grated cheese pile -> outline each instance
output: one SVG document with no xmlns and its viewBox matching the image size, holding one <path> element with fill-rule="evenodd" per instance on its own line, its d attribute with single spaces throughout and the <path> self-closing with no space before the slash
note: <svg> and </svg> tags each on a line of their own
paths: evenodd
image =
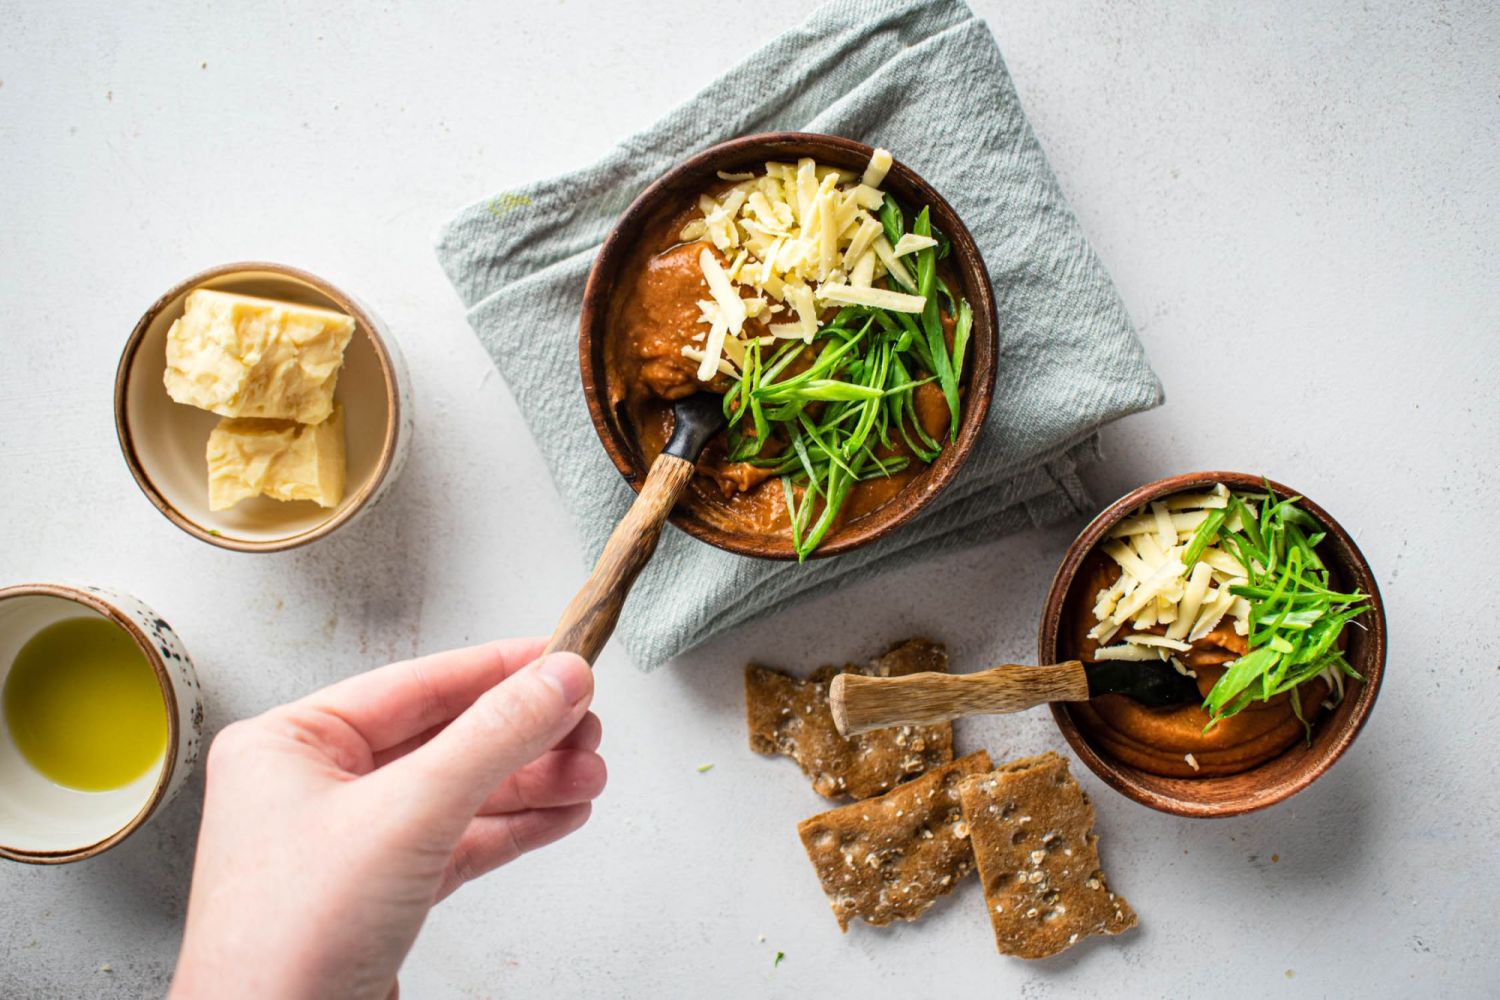
<svg viewBox="0 0 1500 1000">
<path fill-rule="evenodd" d="M 811 342 L 818 331 L 818 313 L 825 306 L 861 305 L 920 314 L 925 300 L 915 293 L 916 280 L 903 257 L 938 244 L 936 239 L 906 233 L 893 247 L 877 215 L 886 195 L 880 187 L 893 161 L 890 152 L 877 148 L 862 176 L 817 164 L 811 157 L 793 163 L 767 162 L 763 173 L 718 174 L 734 184 L 717 196 L 701 195 L 697 204 L 704 217 L 687 223 L 679 239 L 713 246 L 729 263 L 727 268 L 706 245 L 698 259 L 712 298 L 698 303 L 706 330 L 696 338 L 702 347 L 684 346 L 681 353 L 700 364 L 696 377 L 709 382 L 717 372 L 736 377 L 754 337 L 746 334 L 745 321 L 752 318 L 767 322 L 770 336 L 759 338 L 764 346 L 783 338 Z M 893 287 L 876 286 L 885 277 Z"/>
<path fill-rule="evenodd" d="M 1095 655 L 1098 660 L 1169 660 L 1180 672 L 1192 674 L 1173 653 L 1184 652 L 1229 616 L 1237 635 L 1248 635 L 1250 605 L 1245 598 L 1232 595 L 1230 587 L 1248 582 L 1243 568 L 1234 556 L 1215 544 L 1206 548 L 1189 574 L 1182 558 L 1196 529 L 1214 510 L 1228 507 L 1229 490 L 1218 483 L 1209 492 L 1171 496 L 1152 503 L 1117 525 L 1102 548 L 1122 569 L 1117 583 L 1099 592 L 1093 610 L 1097 625 L 1088 635 L 1102 644 Z M 1129 634 L 1120 645 L 1103 646 L 1129 625 L 1139 629 L 1165 625 L 1165 634 Z M 1224 527 L 1239 531 L 1238 515 L 1231 515 Z"/>
</svg>

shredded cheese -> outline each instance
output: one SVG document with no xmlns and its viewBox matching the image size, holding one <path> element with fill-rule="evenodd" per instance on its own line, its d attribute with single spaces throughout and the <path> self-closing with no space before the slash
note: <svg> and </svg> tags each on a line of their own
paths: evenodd
<svg viewBox="0 0 1500 1000">
<path fill-rule="evenodd" d="M 864 172 L 862 180 L 863 184 L 873 188 L 878 188 L 885 177 L 893 161 L 892 153 L 884 149 L 875 149 Z"/>
<path fill-rule="evenodd" d="M 1122 644 L 1099 649 L 1098 654 L 1103 659 L 1149 659 L 1157 656 L 1188 672 L 1171 654 L 1185 651 L 1229 618 L 1237 635 L 1248 635 L 1250 602 L 1233 594 L 1232 588 L 1245 583 L 1244 569 L 1231 553 L 1219 547 L 1215 537 L 1188 573 L 1183 556 L 1197 530 L 1212 511 L 1225 509 L 1230 491 L 1220 483 L 1207 491 L 1172 496 L 1148 504 L 1116 526 L 1100 549 L 1120 567 L 1120 579 L 1096 596 L 1093 612 L 1096 623 L 1089 635 L 1103 646 L 1124 630 L 1161 630 L 1163 635 L 1138 631 L 1126 635 Z"/>
<path fill-rule="evenodd" d="M 875 239 L 874 246 L 878 258 L 896 280 L 907 288 L 914 291 L 916 287 L 916 282 L 906 269 L 904 264 L 897 258 L 891 245 L 884 235 L 880 235 Z"/>
<path fill-rule="evenodd" d="M 681 349 L 681 353 L 687 358 L 700 362 L 699 378 L 702 379 L 703 366 L 710 363 L 710 356 L 703 350 L 684 345 Z M 710 369 L 710 379 L 712 375 L 712 371 L 716 370 L 733 378 L 737 373 L 730 363 L 726 360 L 721 358 L 715 367 Z"/>
<path fill-rule="evenodd" d="M 817 298 L 822 301 L 841 304 L 870 306 L 908 313 L 921 313 L 926 301 L 922 296 L 905 294 L 881 288 L 829 284 L 817 288 Z"/>
<path fill-rule="evenodd" d="M 929 236 L 923 236 L 912 233 L 906 233 L 901 236 L 893 248 L 894 257 L 901 257 L 925 249 L 938 246 L 938 240 Z"/>
<path fill-rule="evenodd" d="M 703 215 L 684 224 L 679 239 L 705 245 L 698 259 L 712 299 L 699 304 L 704 326 L 697 377 L 706 382 L 721 373 L 734 375 L 755 335 L 745 327 L 747 320 L 766 321 L 780 313 L 783 320 L 766 328 L 772 338 L 812 340 L 817 334 L 820 307 L 828 304 L 872 306 L 919 314 L 924 301 L 914 294 L 915 279 L 900 258 L 937 243 L 931 237 L 905 236 L 899 242 L 899 253 L 886 239 L 877 213 L 886 199 L 880 187 L 893 161 L 888 151 L 876 150 L 862 175 L 818 165 L 812 158 L 765 164 L 765 173 L 720 171 L 717 176 L 732 184 L 716 195 L 700 195 L 697 206 Z"/>
<path fill-rule="evenodd" d="M 1141 645 L 1159 647 L 1182 652 L 1190 651 L 1192 647 L 1189 643 L 1183 642 L 1152 634 L 1135 634 L 1126 637 L 1125 642 Z"/>
<path fill-rule="evenodd" d="M 746 316 L 744 301 L 733 286 L 728 275 L 710 250 L 704 249 L 700 254 L 699 263 L 714 300 L 719 308 L 720 314 L 729 331 L 737 335 L 741 332 Z"/>
<path fill-rule="evenodd" d="M 1094 659 L 1102 661 L 1112 660 L 1148 662 L 1159 659 L 1158 653 L 1154 650 L 1138 645 L 1128 643 L 1116 646 L 1098 648 L 1094 654 Z"/>
<path fill-rule="evenodd" d="M 817 309 L 812 289 L 806 285 L 799 285 L 788 290 L 787 300 L 799 319 L 796 323 L 780 324 L 772 327 L 772 335 L 780 337 L 799 338 L 810 344 L 817 330 Z"/>
<path fill-rule="evenodd" d="M 866 216 L 860 223 L 846 251 L 844 259 L 846 266 L 851 266 L 864 257 L 872 248 L 875 240 L 883 232 L 881 223 L 876 219 Z"/>
</svg>

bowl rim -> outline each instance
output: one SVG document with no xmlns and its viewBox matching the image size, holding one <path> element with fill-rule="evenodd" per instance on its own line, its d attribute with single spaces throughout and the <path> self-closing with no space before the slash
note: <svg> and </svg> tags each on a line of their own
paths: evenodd
<svg viewBox="0 0 1500 1000">
<path fill-rule="evenodd" d="M 173 285 L 146 309 L 128 337 L 117 365 L 114 387 L 114 415 L 117 438 L 125 460 L 138 487 L 151 503 L 176 526 L 199 540 L 224 549 L 241 552 L 280 552 L 307 545 L 329 534 L 358 515 L 373 496 L 377 495 L 392 469 L 398 450 L 402 416 L 398 369 L 379 323 L 357 300 L 327 280 L 302 269 L 276 262 L 251 260 L 226 263 L 202 270 Z M 375 349 L 386 392 L 387 414 L 380 456 L 375 470 L 337 513 L 305 531 L 269 539 L 241 539 L 212 532 L 182 512 L 158 489 L 137 453 L 127 407 L 129 378 L 148 329 L 160 313 L 181 296 L 209 280 L 243 272 L 268 272 L 306 283 L 335 302 L 343 310 L 352 315 Z"/>
<path fill-rule="evenodd" d="M 59 851 L 17 849 L 0 843 L 0 858 L 36 865 L 57 865 L 90 858 L 118 844 L 140 828 L 164 801 L 176 770 L 180 736 L 179 706 L 175 687 L 162 656 L 145 632 L 110 600 L 98 594 L 78 587 L 53 583 L 25 583 L 0 588 L 0 603 L 17 597 L 44 596 L 63 599 L 97 612 L 129 634 L 151 665 L 164 699 L 167 715 L 168 739 L 164 754 L 164 762 L 150 795 L 131 820 L 115 832 L 91 844 Z"/>
<path fill-rule="evenodd" d="M 1120 793 L 1158 811 L 1194 818 L 1231 817 L 1270 807 L 1295 795 L 1319 778 L 1346 752 L 1365 724 L 1379 694 L 1386 660 L 1386 621 L 1379 586 L 1369 564 L 1347 531 L 1322 507 L 1305 494 L 1264 476 L 1228 471 L 1205 471 L 1175 475 L 1151 481 L 1125 494 L 1100 512 L 1070 544 L 1048 590 L 1038 631 L 1038 662 L 1055 662 L 1063 610 L 1076 573 L 1107 531 L 1143 504 L 1164 496 L 1221 482 L 1233 489 L 1263 489 L 1267 486 L 1280 497 L 1300 496 L 1299 505 L 1325 527 L 1350 581 L 1369 595 L 1370 607 L 1366 620 L 1366 659 L 1361 665 L 1365 678 L 1353 695 L 1352 709 L 1321 754 L 1294 777 L 1259 795 L 1248 791 L 1239 799 L 1223 802 L 1202 802 L 1143 787 L 1135 776 L 1141 772 L 1097 750 L 1074 721 L 1066 703 L 1051 704 L 1053 719 L 1074 752 L 1096 776 Z M 1183 779 L 1194 782 L 1235 779 L 1254 774 L 1258 767 L 1216 778 Z"/>
<path fill-rule="evenodd" d="M 671 168 L 642 190 L 613 224 L 589 270 L 579 325 L 579 359 L 583 391 L 591 422 L 608 457 L 633 491 L 639 493 L 649 469 L 635 464 L 632 442 L 619 433 L 609 415 L 607 380 L 600 360 L 597 373 L 593 349 L 596 327 L 602 336 L 609 321 L 614 276 L 624 266 L 635 246 L 633 238 L 680 181 L 713 168 L 718 163 L 761 151 L 765 159 L 794 154 L 778 151 L 810 147 L 868 160 L 875 147 L 842 136 L 796 131 L 773 131 L 737 137 L 703 148 Z M 993 395 L 999 352 L 999 323 L 992 282 L 976 241 L 950 202 L 902 160 L 894 158 L 886 176 L 896 176 L 903 187 L 915 191 L 946 224 L 942 229 L 954 246 L 953 258 L 975 287 L 971 302 L 975 317 L 968 394 L 957 440 L 946 447 L 937 462 L 883 506 L 821 544 L 808 559 L 831 557 L 879 540 L 910 521 L 956 478 L 983 429 Z M 674 525 L 701 541 L 736 554 L 781 561 L 795 560 L 795 552 L 768 543 L 763 537 L 729 531 L 689 515 L 679 503 L 668 518 Z"/>
</svg>

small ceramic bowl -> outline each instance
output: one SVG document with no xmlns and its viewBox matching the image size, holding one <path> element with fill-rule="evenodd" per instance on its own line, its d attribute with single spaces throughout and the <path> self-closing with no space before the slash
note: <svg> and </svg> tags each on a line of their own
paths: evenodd
<svg viewBox="0 0 1500 1000">
<path fill-rule="evenodd" d="M 1300 740 L 1278 756 L 1247 771 L 1218 777 L 1174 778 L 1156 775 L 1120 762 L 1095 743 L 1077 723 L 1067 702 L 1051 705 L 1056 722 L 1077 756 L 1101 779 L 1130 798 L 1161 811 L 1191 817 L 1227 817 L 1265 808 L 1293 796 L 1322 775 L 1352 744 L 1371 711 L 1381 686 L 1386 652 L 1386 625 L 1378 585 L 1365 559 L 1346 531 L 1322 508 L 1304 494 L 1272 481 L 1269 488 L 1280 498 L 1300 495 L 1299 505 L 1328 532 L 1320 549 L 1343 588 L 1357 588 L 1368 595 L 1371 609 L 1348 627 L 1346 657 L 1364 681 L 1349 681 L 1342 703 L 1314 723 L 1311 745 Z M 1070 624 L 1090 611 L 1094 597 L 1083 592 L 1089 561 L 1105 557 L 1094 548 L 1116 525 L 1146 503 L 1175 493 L 1204 489 L 1220 482 L 1235 490 L 1265 492 L 1266 479 L 1236 472 L 1202 472 L 1175 476 L 1147 484 L 1119 499 L 1095 518 L 1071 544 L 1054 579 L 1044 607 L 1038 642 L 1039 663 L 1054 663 L 1076 657 Z"/>
<path fill-rule="evenodd" d="M 767 161 L 790 161 L 812 156 L 820 164 L 861 173 L 869 162 L 873 148 L 853 140 L 821 134 L 781 132 L 742 137 L 703 150 L 677 166 L 646 188 L 625 211 L 602 245 L 587 281 L 580 326 L 580 357 L 584 394 L 594 426 L 610 459 L 633 489 L 639 491 L 650 468 L 628 422 L 610 403 L 604 346 L 610 333 L 615 293 L 626 284 L 624 274 L 643 233 L 665 217 L 679 212 L 709 186 L 720 182 L 718 173 L 762 169 Z M 974 313 L 964 404 L 957 440 L 945 447 L 937 460 L 888 503 L 833 533 L 812 555 L 813 559 L 835 555 L 876 541 L 910 520 L 954 480 L 981 433 L 993 392 L 998 348 L 996 309 L 989 275 L 974 238 L 947 201 L 900 159 L 902 150 L 894 149 L 895 159 L 881 187 L 907 206 L 930 206 L 932 225 L 950 238 L 954 274 Z M 734 553 L 773 559 L 796 559 L 791 540 L 706 517 L 693 505 L 691 492 L 673 511 L 671 522 L 703 541 Z"/>
<path fill-rule="evenodd" d="M 279 263 L 249 262 L 222 265 L 192 276 L 167 291 L 145 312 L 131 334 L 120 359 L 115 382 L 115 415 L 118 438 L 127 464 L 146 497 L 176 525 L 201 540 L 231 550 L 261 552 L 291 549 L 325 536 L 373 506 L 399 475 L 411 436 L 411 405 L 405 366 L 397 344 L 369 308 L 321 278 Z M 172 323 L 183 315 L 186 295 L 200 286 L 339 310 L 355 318 L 357 329 L 346 350 L 334 397 L 344 406 L 347 447 L 347 484 L 344 499 L 336 508 L 325 509 L 310 501 L 283 502 L 263 497 L 249 498 L 224 511 L 209 510 L 205 447 L 218 415 L 172 401 L 164 386 L 166 334 Z"/>
<path fill-rule="evenodd" d="M 92 857 L 124 840 L 177 792 L 198 762 L 202 752 L 203 704 L 197 677 L 180 639 L 163 619 L 135 597 L 102 588 L 31 583 L 0 589 L 0 688 L 21 647 L 42 628 L 62 620 L 81 617 L 106 619 L 130 635 L 154 670 L 167 711 L 168 742 L 159 764 L 125 787 L 103 792 L 79 791 L 57 785 L 39 773 L 24 759 L 0 716 L 0 857 L 35 864 L 59 864 Z"/>
</svg>

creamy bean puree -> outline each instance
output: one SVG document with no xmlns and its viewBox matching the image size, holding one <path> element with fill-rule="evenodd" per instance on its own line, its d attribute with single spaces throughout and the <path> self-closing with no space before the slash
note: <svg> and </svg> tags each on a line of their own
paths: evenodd
<svg viewBox="0 0 1500 1000">
<path fill-rule="evenodd" d="M 1212 776 L 1239 773 L 1274 758 L 1305 736 L 1305 728 L 1292 711 L 1290 696 L 1300 695 L 1303 717 L 1312 725 L 1318 717 L 1329 688 L 1318 680 L 1264 702 L 1257 701 L 1203 733 L 1211 718 L 1199 704 L 1172 709 L 1150 709 L 1123 695 L 1107 695 L 1068 706 L 1077 724 L 1113 757 L 1150 773 L 1178 777 Z M 1205 697 L 1224 671 L 1224 665 L 1249 651 L 1246 641 L 1226 620 L 1177 657 L 1197 675 L 1196 683 Z M 1101 643 L 1087 635 L 1095 623 L 1084 613 L 1072 623 L 1072 640 L 1080 660 L 1093 660 Z M 1119 568 L 1100 560 L 1082 581 L 1083 593 L 1090 594 L 1111 587 L 1120 576 Z M 1164 630 L 1158 627 L 1141 631 L 1157 635 Z"/>
</svg>

